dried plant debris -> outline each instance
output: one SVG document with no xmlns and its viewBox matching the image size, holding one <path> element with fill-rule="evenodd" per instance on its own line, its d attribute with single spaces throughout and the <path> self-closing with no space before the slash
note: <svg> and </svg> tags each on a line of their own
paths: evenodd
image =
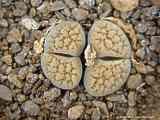
<svg viewBox="0 0 160 120">
<path fill-rule="evenodd" d="M 128 38 L 119 26 L 109 21 L 105 20 L 99 20 L 94 23 L 88 35 L 88 45 L 84 52 L 86 61 L 85 65 L 87 66 L 86 71 L 83 70 L 81 61 L 79 57 L 74 57 L 81 55 L 83 49 L 84 49 L 85 42 L 84 33 L 81 27 L 78 23 L 74 22 L 62 22 L 52 27 L 47 35 L 46 40 L 44 46 L 44 52 L 41 58 L 41 65 L 44 73 L 49 80 L 51 80 L 54 85 L 60 88 L 65 89 L 72 89 L 78 85 L 82 77 L 82 72 L 85 72 L 84 79 L 84 84 L 86 89 L 88 93 L 94 96 L 104 96 L 112 93 L 121 88 L 126 81 L 129 75 L 131 66 L 131 47 Z M 70 46 L 74 45 L 73 49 L 70 49 Z M 76 44 L 78 39 L 79 44 Z M 68 44 L 68 47 L 63 44 Z M 75 26 L 74 27 L 69 26 Z"/>
<path fill-rule="evenodd" d="M 138 7 L 139 1 L 140 0 L 111 0 L 111 3 L 113 7 L 117 10 L 122 11 L 120 12 L 125 12 L 130 11 L 137 7 Z"/>
</svg>

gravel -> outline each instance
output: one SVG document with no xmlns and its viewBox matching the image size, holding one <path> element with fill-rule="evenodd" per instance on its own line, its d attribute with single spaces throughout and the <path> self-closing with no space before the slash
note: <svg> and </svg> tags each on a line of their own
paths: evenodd
<svg viewBox="0 0 160 120">
<path fill-rule="evenodd" d="M 106 120 L 109 114 L 111 120 L 115 120 L 115 116 L 126 116 L 130 117 L 139 116 L 155 116 L 159 117 L 160 109 L 159 110 L 160 90 L 160 54 L 160 12 L 158 0 L 139 0 L 139 6 L 133 10 L 126 12 L 122 12 L 115 10 L 108 0 L 51 0 L 47 1 L 43 0 L 0 0 L 0 77 L 0 119 L 9 120 L 18 120 L 22 119 L 27 120 L 47 120 L 51 119 L 58 120 L 74 119 L 81 120 Z M 138 37 L 137 48 L 132 52 L 135 60 L 141 64 L 136 65 L 132 64 L 132 70 L 126 84 L 120 88 L 120 90 L 104 97 L 94 97 L 88 94 L 84 88 L 83 82 L 77 87 L 71 90 L 63 90 L 56 88 L 45 76 L 41 68 L 40 58 L 41 54 L 37 55 L 33 49 L 34 45 L 34 41 L 41 39 L 47 30 L 55 21 L 62 20 L 75 21 L 80 23 L 87 35 L 94 21 L 109 16 L 114 16 L 132 24 Z M 43 101 L 43 98 L 47 98 L 47 101 Z M 153 6 L 151 1 L 153 1 L 155 5 Z"/>
<path fill-rule="evenodd" d="M 31 116 L 36 116 L 40 113 L 40 109 L 39 106 L 32 101 L 30 100 L 26 101 L 25 103 L 23 103 L 21 107 L 24 112 Z"/>
<path fill-rule="evenodd" d="M 127 83 L 127 87 L 130 89 L 135 89 L 143 83 L 142 78 L 143 77 L 139 74 L 137 74 L 129 76 L 128 82 Z"/>
<path fill-rule="evenodd" d="M 82 105 L 76 105 L 74 106 L 70 108 L 69 107 L 68 114 L 68 118 L 71 119 L 76 119 L 80 118 L 80 117 L 84 111 L 84 106 Z"/>
<path fill-rule="evenodd" d="M 0 98 L 7 101 L 12 101 L 12 94 L 11 90 L 7 87 L 1 84 L 0 85 Z"/>
</svg>

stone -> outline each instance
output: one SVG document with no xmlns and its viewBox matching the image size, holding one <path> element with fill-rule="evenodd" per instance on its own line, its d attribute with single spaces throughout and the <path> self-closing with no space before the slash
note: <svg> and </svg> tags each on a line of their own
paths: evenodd
<svg viewBox="0 0 160 120">
<path fill-rule="evenodd" d="M 122 94 L 113 94 L 108 96 L 105 98 L 109 101 L 113 102 L 126 103 L 127 101 L 126 97 Z"/>
<path fill-rule="evenodd" d="M 76 2 L 73 0 L 64 0 L 65 4 L 70 8 L 76 8 L 77 6 Z"/>
<path fill-rule="evenodd" d="M 146 75 L 144 81 L 145 79 L 145 82 L 149 85 L 153 85 L 156 79 L 155 78 L 153 75 Z"/>
<path fill-rule="evenodd" d="M 20 65 L 25 65 L 25 56 L 21 53 L 17 54 L 14 58 L 16 63 Z"/>
<path fill-rule="evenodd" d="M 7 101 L 12 101 L 12 94 L 11 90 L 7 87 L 1 84 L 0 85 L 0 98 Z"/>
<path fill-rule="evenodd" d="M 160 52 L 160 36 L 152 36 L 151 39 L 151 44 L 152 50 L 154 50 L 158 52 L 159 54 Z"/>
<path fill-rule="evenodd" d="M 76 119 L 80 118 L 80 117 L 84 111 L 84 106 L 82 105 L 76 105 L 74 106 L 70 108 L 69 107 L 68 114 L 68 118 L 72 120 L 72 119 L 76 120 Z"/>
<path fill-rule="evenodd" d="M 129 89 L 135 89 L 140 85 L 143 83 L 142 78 L 140 74 L 136 74 L 134 75 L 130 75 L 128 79 L 127 86 Z"/>
<path fill-rule="evenodd" d="M 127 116 L 131 117 L 135 117 L 137 114 L 137 112 L 135 108 L 129 107 L 127 112 Z"/>
<path fill-rule="evenodd" d="M 14 43 L 12 44 L 11 45 L 11 49 L 12 53 L 17 53 L 21 51 L 21 45 L 20 47 L 19 43 Z"/>
<path fill-rule="evenodd" d="M 136 56 L 140 58 L 142 60 L 144 60 L 146 54 L 145 47 L 141 47 L 143 48 L 139 48 L 136 52 Z"/>
<path fill-rule="evenodd" d="M 107 106 L 104 102 L 98 101 L 96 101 L 96 100 L 92 102 L 96 107 L 100 109 L 101 112 L 102 110 L 102 113 L 106 114 L 104 115 L 109 115 L 109 112 Z"/>
<path fill-rule="evenodd" d="M 40 26 L 41 25 L 34 20 L 34 19 L 27 17 L 26 18 L 22 18 L 21 23 L 26 29 L 31 30 L 37 30 Z"/>
<path fill-rule="evenodd" d="M 99 7 L 98 11 L 100 15 L 100 17 L 107 17 L 111 14 L 112 10 L 112 8 L 111 4 L 107 2 L 103 2 Z"/>
<path fill-rule="evenodd" d="M 44 92 L 43 98 L 45 101 L 49 101 L 53 100 L 57 98 L 61 95 L 61 90 L 57 88 L 53 88 L 49 90 Z"/>
<path fill-rule="evenodd" d="M 160 6 L 160 0 L 151 0 L 154 5 L 159 6 Z"/>
<path fill-rule="evenodd" d="M 0 26 L 3 27 L 8 27 L 8 21 L 5 19 L 0 19 Z"/>
<path fill-rule="evenodd" d="M 113 7 L 117 10 L 122 11 L 120 12 L 125 12 L 130 11 L 136 8 L 136 6 L 137 8 L 139 4 L 139 0 L 133 0 L 135 1 L 131 0 L 111 0 L 111 3 Z"/>
<path fill-rule="evenodd" d="M 80 0 L 79 2 L 80 6 L 83 6 L 81 7 L 86 6 L 90 6 L 88 7 L 93 8 L 95 6 L 96 2 L 96 0 Z"/>
<path fill-rule="evenodd" d="M 30 100 L 26 101 L 26 102 L 21 105 L 23 106 L 21 106 L 23 111 L 27 113 L 29 115 L 33 116 L 37 116 L 40 112 L 40 107 L 32 101 Z"/>
<path fill-rule="evenodd" d="M 17 3 L 17 1 L 13 4 L 15 4 L 15 9 L 13 10 L 13 14 L 16 16 L 22 16 L 26 14 L 28 9 L 26 4 L 24 2 L 18 1 Z"/>
<path fill-rule="evenodd" d="M 75 19 L 79 21 L 87 19 L 87 18 L 89 14 L 89 12 L 87 10 L 79 8 L 74 8 L 72 11 L 72 15 L 73 15 Z"/>
<path fill-rule="evenodd" d="M 23 85 L 22 81 L 19 80 L 16 74 L 12 73 L 11 72 L 8 76 L 8 81 L 10 82 L 14 85 L 19 88 L 22 88 L 23 86 Z"/>
<path fill-rule="evenodd" d="M 17 96 L 17 100 L 20 102 L 24 102 L 26 100 L 26 96 L 22 94 L 18 94 Z"/>
<path fill-rule="evenodd" d="M 136 24 L 135 29 L 140 33 L 145 33 L 147 30 L 147 26 L 145 22 L 141 22 L 141 23 Z"/>
<path fill-rule="evenodd" d="M 42 3 L 42 0 L 31 0 L 31 4 L 33 7 L 37 7 L 41 5 L 40 4 Z"/>
<path fill-rule="evenodd" d="M 19 30 L 20 29 L 14 28 L 12 29 L 8 32 L 7 39 L 7 41 L 10 43 L 22 42 L 22 35 Z"/>
<path fill-rule="evenodd" d="M 101 116 L 102 116 L 100 111 L 97 107 L 97 109 L 93 109 L 91 117 L 92 120 L 101 120 Z"/>
<path fill-rule="evenodd" d="M 12 65 L 12 56 L 10 55 L 6 55 L 2 57 L 1 60 L 8 65 Z"/>
<path fill-rule="evenodd" d="M 64 3 L 61 1 L 54 1 L 52 5 L 51 3 L 50 10 L 53 11 L 57 11 L 62 10 L 66 7 Z"/>
<path fill-rule="evenodd" d="M 136 104 L 136 92 L 134 91 L 129 91 L 128 98 L 128 104 L 130 107 L 134 107 Z"/>
</svg>

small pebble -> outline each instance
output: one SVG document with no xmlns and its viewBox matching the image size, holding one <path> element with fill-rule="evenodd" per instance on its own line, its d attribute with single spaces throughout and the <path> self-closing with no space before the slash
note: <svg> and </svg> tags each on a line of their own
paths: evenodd
<svg viewBox="0 0 160 120">
<path fill-rule="evenodd" d="M 77 120 L 79 117 L 80 119 L 80 117 L 84 111 L 84 106 L 82 105 L 76 105 L 74 106 L 70 108 L 69 107 L 68 114 L 68 118 L 72 120 L 72 119 Z"/>
<path fill-rule="evenodd" d="M 14 85 L 19 88 L 22 88 L 23 86 L 23 85 L 22 81 L 19 80 L 16 74 L 12 73 L 11 72 L 8 76 L 8 81 L 10 82 Z"/>
<path fill-rule="evenodd" d="M 40 25 L 39 25 L 34 19 L 30 18 L 25 17 L 27 18 L 22 18 L 21 23 L 26 29 L 30 30 L 34 30 L 38 29 Z"/>
<path fill-rule="evenodd" d="M 64 0 L 65 4 L 70 8 L 76 8 L 77 6 L 76 2 L 73 0 Z"/>
<path fill-rule="evenodd" d="M 43 98 L 45 101 L 49 101 L 53 100 L 57 98 L 61 95 L 61 90 L 57 88 L 53 88 L 48 91 L 45 91 L 44 94 Z"/>
<path fill-rule="evenodd" d="M 12 63 L 12 56 L 10 55 L 6 55 L 2 57 L 1 60 L 8 65 L 11 65 Z"/>
<path fill-rule="evenodd" d="M 128 102 L 127 101 L 126 97 L 122 94 L 111 94 L 113 95 L 109 95 L 109 96 L 105 98 L 109 101 L 116 102 L 124 103 Z"/>
<path fill-rule="evenodd" d="M 16 63 L 20 65 L 25 65 L 25 56 L 22 54 L 21 53 L 17 54 L 14 58 Z"/>
<path fill-rule="evenodd" d="M 145 78 L 145 82 L 149 85 L 153 85 L 153 84 L 155 81 L 156 80 L 154 76 L 152 75 L 146 75 Z"/>
<path fill-rule="evenodd" d="M 8 27 L 8 23 L 6 19 L 0 19 L 0 26 L 3 27 Z"/>
<path fill-rule="evenodd" d="M 0 85 L 0 98 L 7 101 L 12 101 L 12 94 L 11 90 L 7 87 L 1 84 Z"/>
<path fill-rule="evenodd" d="M 36 116 L 40 113 L 40 109 L 39 106 L 32 101 L 30 100 L 26 101 L 26 102 L 21 105 L 23 106 L 21 106 L 23 111 L 27 113 L 27 114 L 32 116 Z"/>
<path fill-rule="evenodd" d="M 66 7 L 64 3 L 61 1 L 55 1 L 55 3 L 54 1 L 52 5 L 51 3 L 50 10 L 53 11 L 58 11 L 64 9 Z"/>
<path fill-rule="evenodd" d="M 136 74 L 134 75 L 130 75 L 128 79 L 127 86 L 129 89 L 136 89 L 141 83 L 142 85 L 142 78 L 140 74 Z"/>
<path fill-rule="evenodd" d="M 109 112 L 107 107 L 105 103 L 100 101 L 93 101 L 93 104 L 102 111 L 105 115 L 109 115 Z"/>
<path fill-rule="evenodd" d="M 42 3 L 42 0 L 31 0 L 31 4 L 33 7 L 37 7 L 41 5 L 40 4 Z"/>
<path fill-rule="evenodd" d="M 91 120 L 101 120 L 101 116 L 102 116 L 100 111 L 99 108 L 96 108 L 95 110 L 94 108 L 91 116 Z"/>
<path fill-rule="evenodd" d="M 7 37 L 7 41 L 10 43 L 22 42 L 22 36 L 19 30 L 20 29 L 14 28 L 10 30 Z"/>
<path fill-rule="evenodd" d="M 136 92 L 134 91 L 129 91 L 128 98 L 128 104 L 130 107 L 134 107 L 136 104 Z"/>
<path fill-rule="evenodd" d="M 132 118 L 136 116 L 137 114 L 137 112 L 135 108 L 129 107 L 127 112 L 127 116 L 132 117 Z"/>
<path fill-rule="evenodd" d="M 26 96 L 22 94 L 18 94 L 17 96 L 17 100 L 20 102 L 24 102 L 26 100 Z"/>
<path fill-rule="evenodd" d="M 73 15 L 75 19 L 79 21 L 87 19 L 87 18 L 89 14 L 89 12 L 87 10 L 79 8 L 74 8 L 72 11 L 72 15 Z"/>
<path fill-rule="evenodd" d="M 11 49 L 12 53 L 16 53 L 21 51 L 21 45 L 20 47 L 19 43 L 14 43 L 12 44 L 11 45 Z"/>
</svg>

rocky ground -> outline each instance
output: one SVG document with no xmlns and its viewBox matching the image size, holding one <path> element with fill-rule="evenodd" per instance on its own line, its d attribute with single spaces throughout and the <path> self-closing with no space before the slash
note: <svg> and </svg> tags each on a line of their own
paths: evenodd
<svg viewBox="0 0 160 120">
<path fill-rule="evenodd" d="M 135 120 L 135 116 L 140 117 L 139 120 L 160 120 L 160 7 L 155 6 L 148 0 L 140 0 L 139 6 L 135 9 L 129 12 L 120 12 L 115 10 L 107 0 L 97 0 L 95 6 L 94 2 L 89 4 L 84 2 L 87 0 L 56 0 L 58 1 L 50 0 L 0 0 L 0 120 L 67 120 L 71 119 L 88 120 L 114 120 L 128 120 L 127 116 L 132 117 L 131 120 Z M 40 62 L 40 55 L 35 53 L 33 49 L 34 42 L 42 37 L 52 23 L 59 19 L 68 20 L 74 20 L 79 22 L 87 32 L 94 20 L 102 17 L 106 17 L 108 16 L 112 16 L 120 18 L 128 22 L 133 24 L 137 33 L 139 45 L 135 52 L 137 60 L 145 64 L 136 71 L 134 67 L 133 68 L 130 76 L 126 84 L 122 88 L 122 89 L 111 95 L 103 97 L 91 97 L 85 90 L 83 84 L 81 84 L 76 88 L 69 91 L 56 88 L 50 82 L 44 75 L 41 69 Z M 46 101 L 41 100 L 45 98 Z"/>
</svg>

